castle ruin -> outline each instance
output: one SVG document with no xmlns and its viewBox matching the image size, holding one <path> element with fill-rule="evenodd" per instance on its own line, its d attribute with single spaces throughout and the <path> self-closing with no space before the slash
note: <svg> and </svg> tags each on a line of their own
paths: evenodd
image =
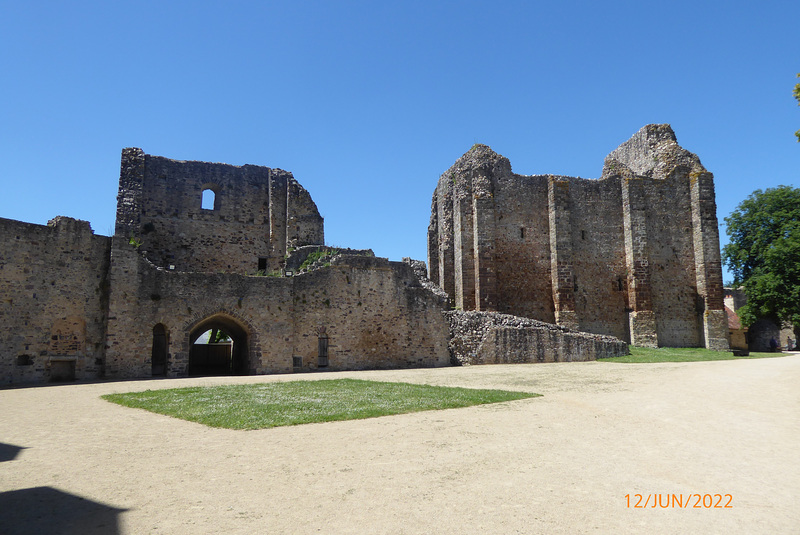
<svg viewBox="0 0 800 535">
<path fill-rule="evenodd" d="M 512 173 L 509 161 L 483 145 L 476 145 L 441 176 L 434 194 L 428 237 L 429 278 L 453 297 L 455 307 L 465 310 L 496 311 L 540 320 L 583 331 L 614 336 L 639 346 L 705 347 L 713 349 L 728 349 L 728 329 L 725 311 L 713 177 L 695 155 L 679 147 L 670 125 L 647 125 L 608 156 L 600 180 L 550 175 L 525 176 Z"/>
<path fill-rule="evenodd" d="M 678 147 L 668 125 L 650 125 L 610 155 L 601 180 L 512 174 L 508 161 L 484 146 L 475 146 L 438 180 L 429 235 L 429 281 L 421 261 L 391 262 L 368 252 L 325 248 L 323 221 L 311 196 L 287 171 L 263 167 L 169 160 L 131 147 L 122 153 L 115 233 L 110 237 L 95 235 L 87 222 L 58 216 L 45 226 L 0 218 L 0 316 L 6 328 L 0 335 L 0 385 L 55 380 L 167 376 L 286 373 L 309 371 L 423 367 L 487 363 L 589 360 L 627 353 L 627 340 L 640 345 L 678 345 L 728 348 L 712 178 L 695 156 Z M 224 333 L 224 337 L 204 340 L 210 333 Z"/>
</svg>

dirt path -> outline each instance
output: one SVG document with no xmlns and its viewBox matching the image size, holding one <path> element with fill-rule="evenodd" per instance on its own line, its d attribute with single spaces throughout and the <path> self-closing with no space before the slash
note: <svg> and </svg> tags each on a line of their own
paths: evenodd
<svg viewBox="0 0 800 535">
<path fill-rule="evenodd" d="M 21 522 L 40 533 L 208 534 L 303 533 L 572 533 L 799 533 L 800 525 L 800 354 L 776 359 L 638 365 L 591 362 L 281 376 L 116 382 L 0 390 L 0 533 L 27 533 Z M 459 386 L 515 389 L 542 393 L 544 397 L 494 405 L 363 420 L 251 431 L 218 430 L 108 403 L 98 398 L 103 393 L 204 384 L 328 378 L 341 376 Z M 671 494 L 709 494 L 732 495 L 732 508 L 692 508 L 676 508 Z M 636 495 L 661 494 L 660 508 L 634 509 Z"/>
</svg>

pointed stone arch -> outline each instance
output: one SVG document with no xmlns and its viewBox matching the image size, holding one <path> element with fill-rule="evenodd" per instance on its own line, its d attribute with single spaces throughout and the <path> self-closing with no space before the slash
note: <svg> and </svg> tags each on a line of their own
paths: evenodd
<svg viewBox="0 0 800 535">
<path fill-rule="evenodd" d="M 184 332 L 182 368 L 178 375 L 245 375 L 257 373 L 260 362 L 260 349 L 257 333 L 251 321 L 239 314 L 228 310 L 219 310 L 212 312 L 197 314 L 194 319 L 185 325 Z M 195 343 L 202 334 L 213 329 L 221 330 L 229 336 L 231 341 L 230 353 L 226 356 L 223 349 L 218 349 L 211 352 L 207 349 L 205 358 Z"/>
</svg>

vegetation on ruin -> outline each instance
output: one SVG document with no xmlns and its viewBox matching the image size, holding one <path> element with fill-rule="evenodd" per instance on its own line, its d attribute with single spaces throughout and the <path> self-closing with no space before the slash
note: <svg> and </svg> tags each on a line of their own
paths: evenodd
<svg viewBox="0 0 800 535">
<path fill-rule="evenodd" d="M 764 353 L 752 352 L 746 357 L 736 357 L 729 351 L 717 351 L 704 348 L 650 348 L 629 346 L 630 354 L 617 357 L 598 359 L 598 362 L 643 363 L 674 362 L 688 362 L 718 360 L 753 359 L 757 358 L 780 357 L 782 353 Z"/>
<path fill-rule="evenodd" d="M 322 250 L 318 249 L 318 250 L 311 252 L 300 266 L 298 271 L 303 271 L 308 269 L 315 263 L 320 260 L 325 258 L 329 258 L 339 254 L 339 249 Z M 328 262 L 323 265 L 327 266 L 331 264 Z"/>
<path fill-rule="evenodd" d="M 723 249 L 723 260 L 734 276 L 734 285 L 743 287 L 747 298 L 747 303 L 736 311 L 744 325 L 750 325 L 760 318 L 769 318 L 779 324 L 787 322 L 800 327 L 800 189 L 789 186 L 779 186 L 764 191 L 757 190 L 741 203 L 725 220 L 730 241 Z"/>
<path fill-rule="evenodd" d="M 255 272 L 254 272 L 253 276 L 262 277 L 281 277 L 284 275 L 279 271 L 275 271 L 259 270 Z"/>
<path fill-rule="evenodd" d="M 349 379 L 335 379 L 183 388 L 104 395 L 104 399 L 128 407 L 137 408 L 214 427 L 243 430 L 250 430 L 301 424 L 369 418 L 430 410 L 457 408 L 537 397 L 535 393 L 444 387 L 418 384 L 383 382 Z"/>
</svg>

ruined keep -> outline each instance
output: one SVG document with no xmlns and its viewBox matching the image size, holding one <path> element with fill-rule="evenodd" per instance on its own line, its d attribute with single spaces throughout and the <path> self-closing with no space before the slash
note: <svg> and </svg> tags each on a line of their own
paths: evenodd
<svg viewBox="0 0 800 535">
<path fill-rule="evenodd" d="M 725 312 L 713 176 L 702 165 L 698 157 L 679 146 L 670 125 L 647 125 L 607 157 L 600 180 L 551 175 L 522 176 L 512 172 L 509 160 L 483 145 L 476 145 L 440 176 L 434 195 L 428 237 L 428 276 L 451 296 L 457 309 L 501 312 L 552 323 L 582 331 L 613 336 L 640 346 L 703 347 L 728 350 L 728 326 Z"/>
</svg>

